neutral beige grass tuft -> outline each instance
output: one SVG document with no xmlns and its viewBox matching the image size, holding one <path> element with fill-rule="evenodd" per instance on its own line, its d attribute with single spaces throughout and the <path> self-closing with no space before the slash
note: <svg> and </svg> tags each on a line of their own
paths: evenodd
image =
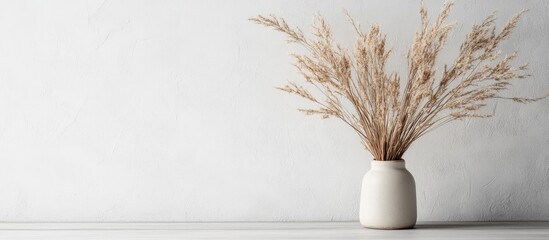
<svg viewBox="0 0 549 240">
<path fill-rule="evenodd" d="M 284 19 L 273 16 L 259 16 L 249 19 L 254 22 L 274 29 L 287 35 L 288 42 L 300 44 L 307 50 L 308 54 L 292 54 L 295 65 L 303 77 L 304 81 L 303 86 L 292 82 L 278 88 L 289 93 L 296 94 L 316 104 L 316 109 L 298 109 L 308 115 L 317 114 L 324 118 L 333 117 L 341 119 L 358 133 L 365 148 L 370 151 L 376 160 L 399 160 L 414 141 L 435 128 L 452 121 L 467 118 L 485 118 L 493 116 L 479 112 L 486 104 L 487 100 L 499 98 L 512 100 L 521 103 L 529 103 L 548 97 L 532 98 L 506 97 L 499 94 L 510 86 L 511 81 L 528 77 L 527 64 L 515 66 L 512 61 L 518 54 L 502 55 L 498 48 L 501 42 L 508 39 L 524 11 L 515 15 L 499 31 L 495 25 L 495 14 L 490 15 L 472 29 L 465 37 L 455 61 L 440 68 L 436 67 L 437 58 L 455 24 L 446 22 L 453 5 L 453 2 L 446 2 L 435 20 L 429 21 L 425 7 L 420 7 L 421 26 L 417 32 L 407 55 L 408 65 L 405 84 L 400 83 L 401 75 L 395 72 L 388 72 L 385 66 L 391 51 L 386 45 L 386 37 L 381 31 L 378 25 L 372 24 L 366 33 L 359 24 L 347 14 L 349 20 L 357 35 L 354 49 L 347 49 L 334 42 L 330 28 L 322 16 L 316 15 L 312 30 L 312 38 L 307 38 L 301 29 L 290 27 Z"/>
</svg>

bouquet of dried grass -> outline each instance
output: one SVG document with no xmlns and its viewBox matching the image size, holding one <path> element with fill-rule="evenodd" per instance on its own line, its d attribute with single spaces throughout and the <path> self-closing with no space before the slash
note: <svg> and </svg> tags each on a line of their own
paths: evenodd
<svg viewBox="0 0 549 240">
<path fill-rule="evenodd" d="M 455 24 L 447 22 L 447 17 L 454 3 L 446 2 L 435 20 L 428 21 L 426 9 L 422 6 L 420 10 L 421 27 L 417 32 L 407 55 L 408 69 L 405 84 L 401 83 L 401 76 L 395 72 L 387 72 L 385 66 L 391 50 L 386 47 L 386 37 L 380 30 L 379 25 L 373 24 L 367 32 L 363 31 L 358 23 L 347 14 L 349 20 L 358 36 L 354 48 L 349 50 L 334 42 L 330 28 L 321 15 L 317 15 L 312 28 L 313 38 L 307 38 L 301 29 L 290 27 L 284 19 L 273 16 L 258 16 L 249 20 L 274 29 L 287 35 L 289 43 L 297 43 L 305 47 L 309 54 L 291 54 L 307 88 L 292 82 L 278 89 L 289 93 L 296 94 L 316 104 L 316 109 L 298 109 L 308 115 L 318 114 L 323 118 L 334 117 L 340 119 L 355 130 L 360 137 L 364 146 L 373 156 L 375 160 L 399 160 L 413 142 L 434 128 L 455 120 L 470 118 L 487 118 L 493 115 L 479 113 L 489 99 L 508 99 L 521 103 L 530 103 L 546 97 L 534 98 L 504 97 L 499 93 L 508 89 L 511 81 L 528 77 L 527 64 L 515 66 L 511 61 L 517 56 L 516 52 L 504 57 L 498 49 L 500 43 L 508 38 L 524 11 L 515 15 L 498 31 L 495 25 L 495 14 L 490 15 L 472 29 L 466 36 L 453 63 L 446 65 L 440 70 L 436 68 L 436 60 Z"/>
</svg>

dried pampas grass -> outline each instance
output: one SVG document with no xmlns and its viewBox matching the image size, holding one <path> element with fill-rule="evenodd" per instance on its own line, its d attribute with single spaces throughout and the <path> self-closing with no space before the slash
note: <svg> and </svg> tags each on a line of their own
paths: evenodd
<svg viewBox="0 0 549 240">
<path fill-rule="evenodd" d="M 532 98 L 505 97 L 499 94 L 510 86 L 511 81 L 528 77 L 527 64 L 515 66 L 512 61 L 518 54 L 502 55 L 498 48 L 502 41 L 508 39 L 524 11 L 514 15 L 499 31 L 495 25 L 496 16 L 492 14 L 473 27 L 462 42 L 456 60 L 440 69 L 435 66 L 437 58 L 455 24 L 447 23 L 447 17 L 454 3 L 446 2 L 434 21 L 428 21 L 426 9 L 422 6 L 420 10 L 421 26 L 417 32 L 407 55 L 408 71 L 405 77 L 407 81 L 401 83 L 401 75 L 395 72 L 389 72 L 384 68 L 391 51 L 386 45 L 386 37 L 380 30 L 379 25 L 373 24 L 367 32 L 363 31 L 358 23 L 347 14 L 348 18 L 358 37 L 353 49 L 346 49 L 333 40 L 331 29 L 322 16 L 317 15 L 312 28 L 312 38 L 307 38 L 301 29 L 290 27 L 284 19 L 273 16 L 258 16 L 249 20 L 286 34 L 289 42 L 302 45 L 310 54 L 292 54 L 296 66 L 304 80 L 304 86 L 291 82 L 279 88 L 283 91 L 298 95 L 316 104 L 316 108 L 299 110 L 309 115 L 319 115 L 323 118 L 334 117 L 340 119 L 356 131 L 360 137 L 365 148 L 373 154 L 375 160 L 399 160 L 413 142 L 434 128 L 455 120 L 470 118 L 487 118 L 493 115 L 479 112 L 489 99 L 507 99 L 521 103 L 534 102 L 546 97 Z"/>
</svg>

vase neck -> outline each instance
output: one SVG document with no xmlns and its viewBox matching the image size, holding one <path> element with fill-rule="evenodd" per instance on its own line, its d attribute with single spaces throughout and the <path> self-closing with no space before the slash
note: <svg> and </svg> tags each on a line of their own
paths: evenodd
<svg viewBox="0 0 549 240">
<path fill-rule="evenodd" d="M 405 167 L 405 162 L 404 160 L 400 160 L 384 161 L 372 160 L 371 163 L 371 169 L 404 169 Z"/>
</svg>

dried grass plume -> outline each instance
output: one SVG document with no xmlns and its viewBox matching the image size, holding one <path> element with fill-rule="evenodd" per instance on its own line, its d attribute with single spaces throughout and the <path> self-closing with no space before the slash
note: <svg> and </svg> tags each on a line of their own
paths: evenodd
<svg viewBox="0 0 549 240">
<path fill-rule="evenodd" d="M 453 6 L 453 2 L 446 2 L 437 17 L 429 22 L 426 8 L 420 7 L 421 25 L 414 38 L 407 54 L 408 71 L 405 75 L 387 71 L 385 66 L 391 51 L 386 45 L 386 37 L 381 31 L 378 25 L 372 24 L 368 31 L 363 31 L 360 25 L 347 14 L 348 19 L 357 34 L 357 38 L 353 49 L 348 49 L 335 42 L 330 28 L 322 16 L 317 15 L 312 26 L 312 36 L 307 38 L 300 28 L 290 27 L 284 19 L 274 16 L 257 16 L 249 20 L 283 33 L 288 37 L 288 42 L 300 44 L 307 50 L 308 54 L 292 54 L 294 64 L 301 74 L 304 80 L 302 84 L 291 82 L 279 88 L 283 91 L 298 95 L 314 103 L 316 108 L 298 109 L 308 115 L 319 115 L 323 118 L 334 117 L 340 119 L 356 131 L 360 137 L 365 148 L 373 155 L 375 160 L 399 160 L 413 142 L 434 128 L 452 121 L 468 118 L 487 118 L 493 115 L 479 112 L 486 104 L 487 100 L 499 98 L 506 99 L 521 103 L 529 103 L 548 97 L 532 98 L 506 97 L 499 94 L 510 87 L 511 81 L 528 77 L 527 65 L 514 65 L 513 60 L 517 56 L 516 52 L 509 55 L 502 55 L 499 49 L 500 44 L 509 37 L 524 11 L 515 15 L 500 29 L 496 28 L 494 13 L 473 27 L 461 44 L 458 55 L 453 62 L 437 68 L 437 57 L 443 48 L 449 35 L 455 24 L 447 22 L 448 15 Z"/>
</svg>

